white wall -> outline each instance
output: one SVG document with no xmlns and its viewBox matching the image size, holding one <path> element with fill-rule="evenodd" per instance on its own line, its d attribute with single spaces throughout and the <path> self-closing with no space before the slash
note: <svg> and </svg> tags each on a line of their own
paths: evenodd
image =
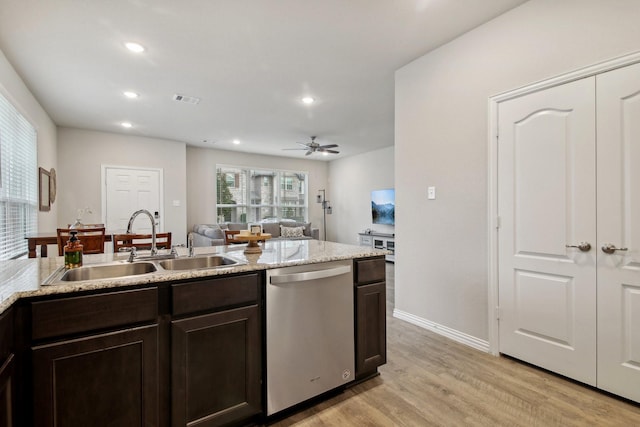
<svg viewBox="0 0 640 427">
<path fill-rule="evenodd" d="M 396 265 L 396 309 L 482 340 L 488 340 L 487 277 L 488 273 L 487 180 L 488 98 L 493 95 L 609 59 L 640 50 L 640 2 L 636 0 L 532 0 L 401 68 L 396 74 L 396 106 L 395 165 L 396 201 L 400 207 L 396 214 L 396 239 L 403 243 L 398 245 Z M 437 186 L 437 200 L 426 200 L 427 186 Z"/>
<path fill-rule="evenodd" d="M 37 147 L 38 165 L 48 170 L 52 168 L 57 168 L 56 145 L 56 126 L 24 83 L 7 59 L 2 51 L 0 51 L 0 93 L 12 103 L 16 108 L 35 128 L 37 132 Z M 42 231 L 54 230 L 57 222 L 57 207 L 60 203 L 56 200 L 49 212 L 38 212 L 38 229 Z"/>
<path fill-rule="evenodd" d="M 84 216 L 83 221 L 89 223 L 102 222 L 102 208 L 101 169 L 102 165 L 148 168 L 159 168 L 163 170 L 164 195 L 164 230 L 172 232 L 172 242 L 176 244 L 186 243 L 187 200 L 186 175 L 186 143 L 161 139 L 61 127 L 58 131 L 58 183 L 59 193 L 58 210 L 59 226 L 64 226 L 74 221 L 78 209 L 90 207 L 93 213 Z M 174 199 L 180 201 L 180 206 L 173 206 Z"/>
<path fill-rule="evenodd" d="M 327 192 L 327 198 L 331 203 L 333 213 L 327 216 L 327 240 L 350 244 L 358 244 L 358 234 L 367 228 L 386 233 L 394 233 L 394 227 L 386 225 L 373 225 L 371 213 L 371 190 L 394 188 L 394 147 L 392 146 L 358 155 L 331 161 L 329 165 L 329 186 Z"/>
<path fill-rule="evenodd" d="M 328 167 L 327 162 L 286 157 L 270 156 L 204 148 L 187 147 L 187 186 L 188 212 L 187 223 L 190 231 L 194 224 L 205 223 L 217 223 L 216 205 L 216 164 L 219 164 L 301 171 L 307 171 L 309 175 L 309 219 L 314 228 L 320 228 L 320 233 L 322 237 L 322 208 L 314 201 L 318 189 L 326 188 Z"/>
</svg>

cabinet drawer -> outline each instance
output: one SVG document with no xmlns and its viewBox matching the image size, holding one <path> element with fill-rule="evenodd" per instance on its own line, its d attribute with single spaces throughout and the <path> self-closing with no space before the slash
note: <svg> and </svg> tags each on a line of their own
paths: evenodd
<svg viewBox="0 0 640 427">
<path fill-rule="evenodd" d="M 259 297 L 259 278 L 257 274 L 250 274 L 241 276 L 225 277 L 172 285 L 172 311 L 174 315 L 178 315 L 221 308 L 231 306 L 257 304 Z"/>
<path fill-rule="evenodd" d="M 32 336 L 33 340 L 115 327 L 156 320 L 158 316 L 158 293 L 157 288 L 142 289 L 67 298 L 32 303 Z"/>
<path fill-rule="evenodd" d="M 357 284 L 374 282 L 375 281 L 385 281 L 386 277 L 386 266 L 384 257 L 376 257 L 378 258 L 364 259 L 355 261 L 355 269 L 356 273 L 355 280 Z"/>
</svg>

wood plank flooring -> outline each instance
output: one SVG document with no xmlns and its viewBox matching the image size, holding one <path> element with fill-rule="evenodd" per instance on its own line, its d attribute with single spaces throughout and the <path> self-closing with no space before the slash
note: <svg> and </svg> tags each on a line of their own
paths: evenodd
<svg viewBox="0 0 640 427">
<path fill-rule="evenodd" d="M 640 426 L 640 406 L 507 357 L 496 357 L 476 350 L 392 317 L 393 302 L 394 268 L 393 263 L 387 263 L 388 337 L 388 363 L 379 369 L 380 376 L 358 385 L 332 398 L 270 425 L 278 426 L 538 426 Z"/>
</svg>

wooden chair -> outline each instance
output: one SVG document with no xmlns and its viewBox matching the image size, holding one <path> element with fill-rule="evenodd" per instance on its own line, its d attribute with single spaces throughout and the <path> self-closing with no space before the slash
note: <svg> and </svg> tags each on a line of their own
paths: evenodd
<svg viewBox="0 0 640 427">
<path fill-rule="evenodd" d="M 135 247 L 139 250 L 151 249 L 152 239 L 152 234 L 115 234 L 112 236 L 113 248 L 114 253 L 120 252 L 122 248 L 128 248 Z M 171 249 L 172 236 L 170 231 L 165 233 L 156 233 L 156 249 Z"/>
<path fill-rule="evenodd" d="M 105 237 L 105 227 L 98 227 L 96 228 L 83 228 L 79 229 L 59 228 L 57 230 L 58 255 L 61 256 L 64 254 L 64 247 L 69 239 L 71 231 L 76 231 L 78 232 L 77 236 L 80 242 L 83 246 L 83 254 L 95 254 L 104 253 Z"/>
<path fill-rule="evenodd" d="M 234 238 L 233 236 L 240 233 L 240 231 L 238 230 L 226 230 L 226 229 L 222 231 L 224 231 L 225 239 L 225 244 L 227 245 L 241 243 L 243 242 L 238 242 L 233 240 Z"/>
</svg>

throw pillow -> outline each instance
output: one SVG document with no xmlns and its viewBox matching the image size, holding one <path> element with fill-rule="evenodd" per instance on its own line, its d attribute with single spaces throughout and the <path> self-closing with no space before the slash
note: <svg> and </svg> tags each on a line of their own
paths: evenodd
<svg viewBox="0 0 640 427">
<path fill-rule="evenodd" d="M 311 237 L 311 223 L 296 222 L 292 222 L 286 221 L 288 222 L 281 222 L 281 225 L 285 227 L 303 227 L 303 232 L 304 236 L 308 236 Z"/>
<path fill-rule="evenodd" d="M 281 236 L 284 238 L 297 238 L 302 237 L 304 236 L 303 231 L 304 227 L 288 227 L 282 226 L 280 227 L 281 231 Z"/>
<path fill-rule="evenodd" d="M 263 229 L 263 233 L 271 234 L 272 238 L 280 237 L 280 228 L 279 224 L 275 223 L 263 223 L 262 226 Z"/>
</svg>

